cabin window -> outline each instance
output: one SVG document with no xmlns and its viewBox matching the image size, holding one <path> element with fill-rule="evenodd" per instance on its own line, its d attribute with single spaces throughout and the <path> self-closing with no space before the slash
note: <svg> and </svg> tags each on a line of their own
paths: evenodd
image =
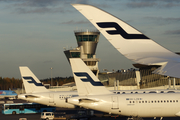
<svg viewBox="0 0 180 120">
<path fill-rule="evenodd" d="M 139 92 L 134 92 L 137 93 Z"/>
<path fill-rule="evenodd" d="M 141 102 L 144 103 L 144 101 Z"/>
<path fill-rule="evenodd" d="M 169 100 L 166 101 L 169 102 Z"/>
<path fill-rule="evenodd" d="M 169 101 L 172 102 L 172 100 Z"/>
<path fill-rule="evenodd" d="M 175 101 L 178 102 L 178 100 Z"/>
<path fill-rule="evenodd" d="M 141 101 L 138 102 L 141 103 Z"/>
<path fill-rule="evenodd" d="M 125 94 L 125 92 L 121 93 L 124 94 Z"/>
<path fill-rule="evenodd" d="M 175 102 L 175 100 L 172 101 Z"/>
<path fill-rule="evenodd" d="M 162 93 L 164 93 L 164 91 L 159 92 Z"/>
<path fill-rule="evenodd" d="M 120 92 L 117 92 L 117 94 L 120 94 Z"/>
<path fill-rule="evenodd" d="M 148 93 L 156 93 L 156 91 L 151 91 Z"/>
<path fill-rule="evenodd" d="M 164 104 L 166 102 L 164 99 Z"/>
<path fill-rule="evenodd" d="M 161 102 L 162 103 L 163 103 L 162 99 Z"/>
<path fill-rule="evenodd" d="M 158 104 L 160 102 L 158 99 Z"/>
<path fill-rule="evenodd" d="M 145 91 L 142 93 L 147 93 Z"/>
<path fill-rule="evenodd" d="M 131 101 L 128 102 L 131 103 Z"/>
<path fill-rule="evenodd" d="M 147 101 L 144 102 L 147 103 Z"/>
<path fill-rule="evenodd" d="M 133 93 L 132 91 L 131 93 Z"/>
<path fill-rule="evenodd" d="M 154 101 L 155 103 L 157 102 L 155 101 Z"/>
<path fill-rule="evenodd" d="M 132 102 L 135 103 L 135 101 Z"/>
<path fill-rule="evenodd" d="M 150 102 L 153 103 L 153 101 Z"/>
</svg>

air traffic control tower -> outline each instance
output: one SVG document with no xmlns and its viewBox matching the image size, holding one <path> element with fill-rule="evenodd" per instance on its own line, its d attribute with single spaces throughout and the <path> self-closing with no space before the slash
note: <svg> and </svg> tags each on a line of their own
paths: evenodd
<svg viewBox="0 0 180 120">
<path fill-rule="evenodd" d="M 64 51 L 65 54 L 69 62 L 69 58 L 81 58 L 85 63 L 92 71 L 97 77 L 99 72 L 98 65 L 99 59 L 97 59 L 95 54 L 97 45 L 98 44 L 100 32 L 98 31 L 90 31 L 86 30 L 88 31 L 76 31 L 74 32 L 75 34 L 78 46 L 78 47 L 73 49 L 67 50 Z"/>
</svg>

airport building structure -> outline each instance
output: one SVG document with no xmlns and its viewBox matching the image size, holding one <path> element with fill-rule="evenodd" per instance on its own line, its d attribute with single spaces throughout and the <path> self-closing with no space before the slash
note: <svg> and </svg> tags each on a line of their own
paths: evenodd
<svg viewBox="0 0 180 120">
<path fill-rule="evenodd" d="M 107 88 L 107 89 L 112 90 L 124 90 L 145 89 L 179 89 L 180 87 L 180 79 L 178 78 L 170 78 L 170 77 L 157 74 L 153 74 L 152 72 L 160 66 L 150 66 L 138 64 L 133 64 L 133 66 L 137 69 L 133 69 L 123 70 L 123 69 L 111 72 L 105 72 L 101 73 L 99 72 L 98 63 L 100 61 L 96 56 L 96 50 L 98 42 L 99 42 L 100 32 L 96 30 L 97 31 L 90 31 L 86 30 L 88 31 L 74 31 L 78 47 L 72 49 L 66 50 L 64 52 L 69 62 L 69 58 L 81 58 L 92 71 Z M 53 86 L 51 88 L 49 84 L 48 87 L 52 91 L 72 91 L 77 90 L 77 89 L 74 82 L 61 86 Z M 16 93 L 25 93 L 21 89 L 20 90 L 16 90 Z"/>
<path fill-rule="evenodd" d="M 118 90 L 122 90 L 129 89 L 129 90 L 136 89 L 145 89 L 149 88 L 160 89 L 176 89 L 176 85 L 180 85 L 180 79 L 174 78 L 169 78 L 169 77 L 157 74 L 152 74 L 152 71 L 156 69 L 159 66 L 146 66 L 139 64 L 133 64 L 133 65 L 136 69 L 123 70 L 119 70 L 115 72 L 110 73 L 106 72 L 105 74 L 99 73 L 98 65 L 99 59 L 96 58 L 96 54 L 95 54 L 97 46 L 99 40 L 100 32 L 98 31 L 90 31 L 86 30 L 88 31 L 75 31 L 76 40 L 78 45 L 78 47 L 72 49 L 66 50 L 64 52 L 69 62 L 69 58 L 81 58 L 92 71 L 101 81 L 105 86 L 112 87 L 112 89 Z"/>
<path fill-rule="evenodd" d="M 81 58 L 85 63 L 92 71 L 97 77 L 99 72 L 98 65 L 99 59 L 96 58 L 96 53 L 95 55 L 97 45 L 99 40 L 100 32 L 98 31 L 90 31 L 86 30 L 88 31 L 76 31 L 74 32 L 76 37 L 76 42 L 77 40 L 78 47 L 72 49 L 66 50 L 64 52 L 69 62 L 69 58 Z"/>
</svg>

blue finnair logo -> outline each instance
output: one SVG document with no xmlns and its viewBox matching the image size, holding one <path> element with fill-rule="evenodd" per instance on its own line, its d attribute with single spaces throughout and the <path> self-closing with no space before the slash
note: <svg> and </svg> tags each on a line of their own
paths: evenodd
<svg viewBox="0 0 180 120">
<path fill-rule="evenodd" d="M 82 78 L 80 79 L 84 82 L 89 82 L 94 86 L 102 86 L 104 85 L 100 82 L 96 82 L 90 77 L 88 73 L 82 72 L 77 72 L 79 73 L 74 73 L 76 76 L 81 77 L 85 77 L 87 78 Z"/>
<path fill-rule="evenodd" d="M 104 28 L 112 28 L 112 27 L 116 29 L 117 30 L 107 30 L 106 32 L 111 35 L 115 35 L 118 34 L 122 36 L 123 38 L 128 39 L 150 39 L 143 34 L 129 34 L 120 26 L 116 23 L 114 22 L 98 22 L 100 23 L 96 23 L 99 27 Z"/>
<path fill-rule="evenodd" d="M 34 86 L 43 86 L 42 83 L 38 83 L 31 77 L 22 77 L 26 80 L 30 80 L 32 81 L 27 81 L 28 83 L 32 83 L 36 85 Z"/>
</svg>

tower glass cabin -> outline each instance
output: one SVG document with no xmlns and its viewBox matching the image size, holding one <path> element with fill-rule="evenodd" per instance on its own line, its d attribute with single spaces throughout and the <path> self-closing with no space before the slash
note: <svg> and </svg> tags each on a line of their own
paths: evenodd
<svg viewBox="0 0 180 120">
<path fill-rule="evenodd" d="M 98 31 L 75 31 L 74 34 L 75 32 L 76 40 L 78 45 L 79 46 L 73 49 L 67 50 L 64 51 L 64 52 L 68 60 L 70 59 L 68 58 L 81 58 L 85 63 L 92 71 L 96 76 L 97 76 L 99 72 L 98 65 L 99 59 L 97 59 L 95 54 L 97 45 L 99 40 L 100 32 Z"/>
</svg>

